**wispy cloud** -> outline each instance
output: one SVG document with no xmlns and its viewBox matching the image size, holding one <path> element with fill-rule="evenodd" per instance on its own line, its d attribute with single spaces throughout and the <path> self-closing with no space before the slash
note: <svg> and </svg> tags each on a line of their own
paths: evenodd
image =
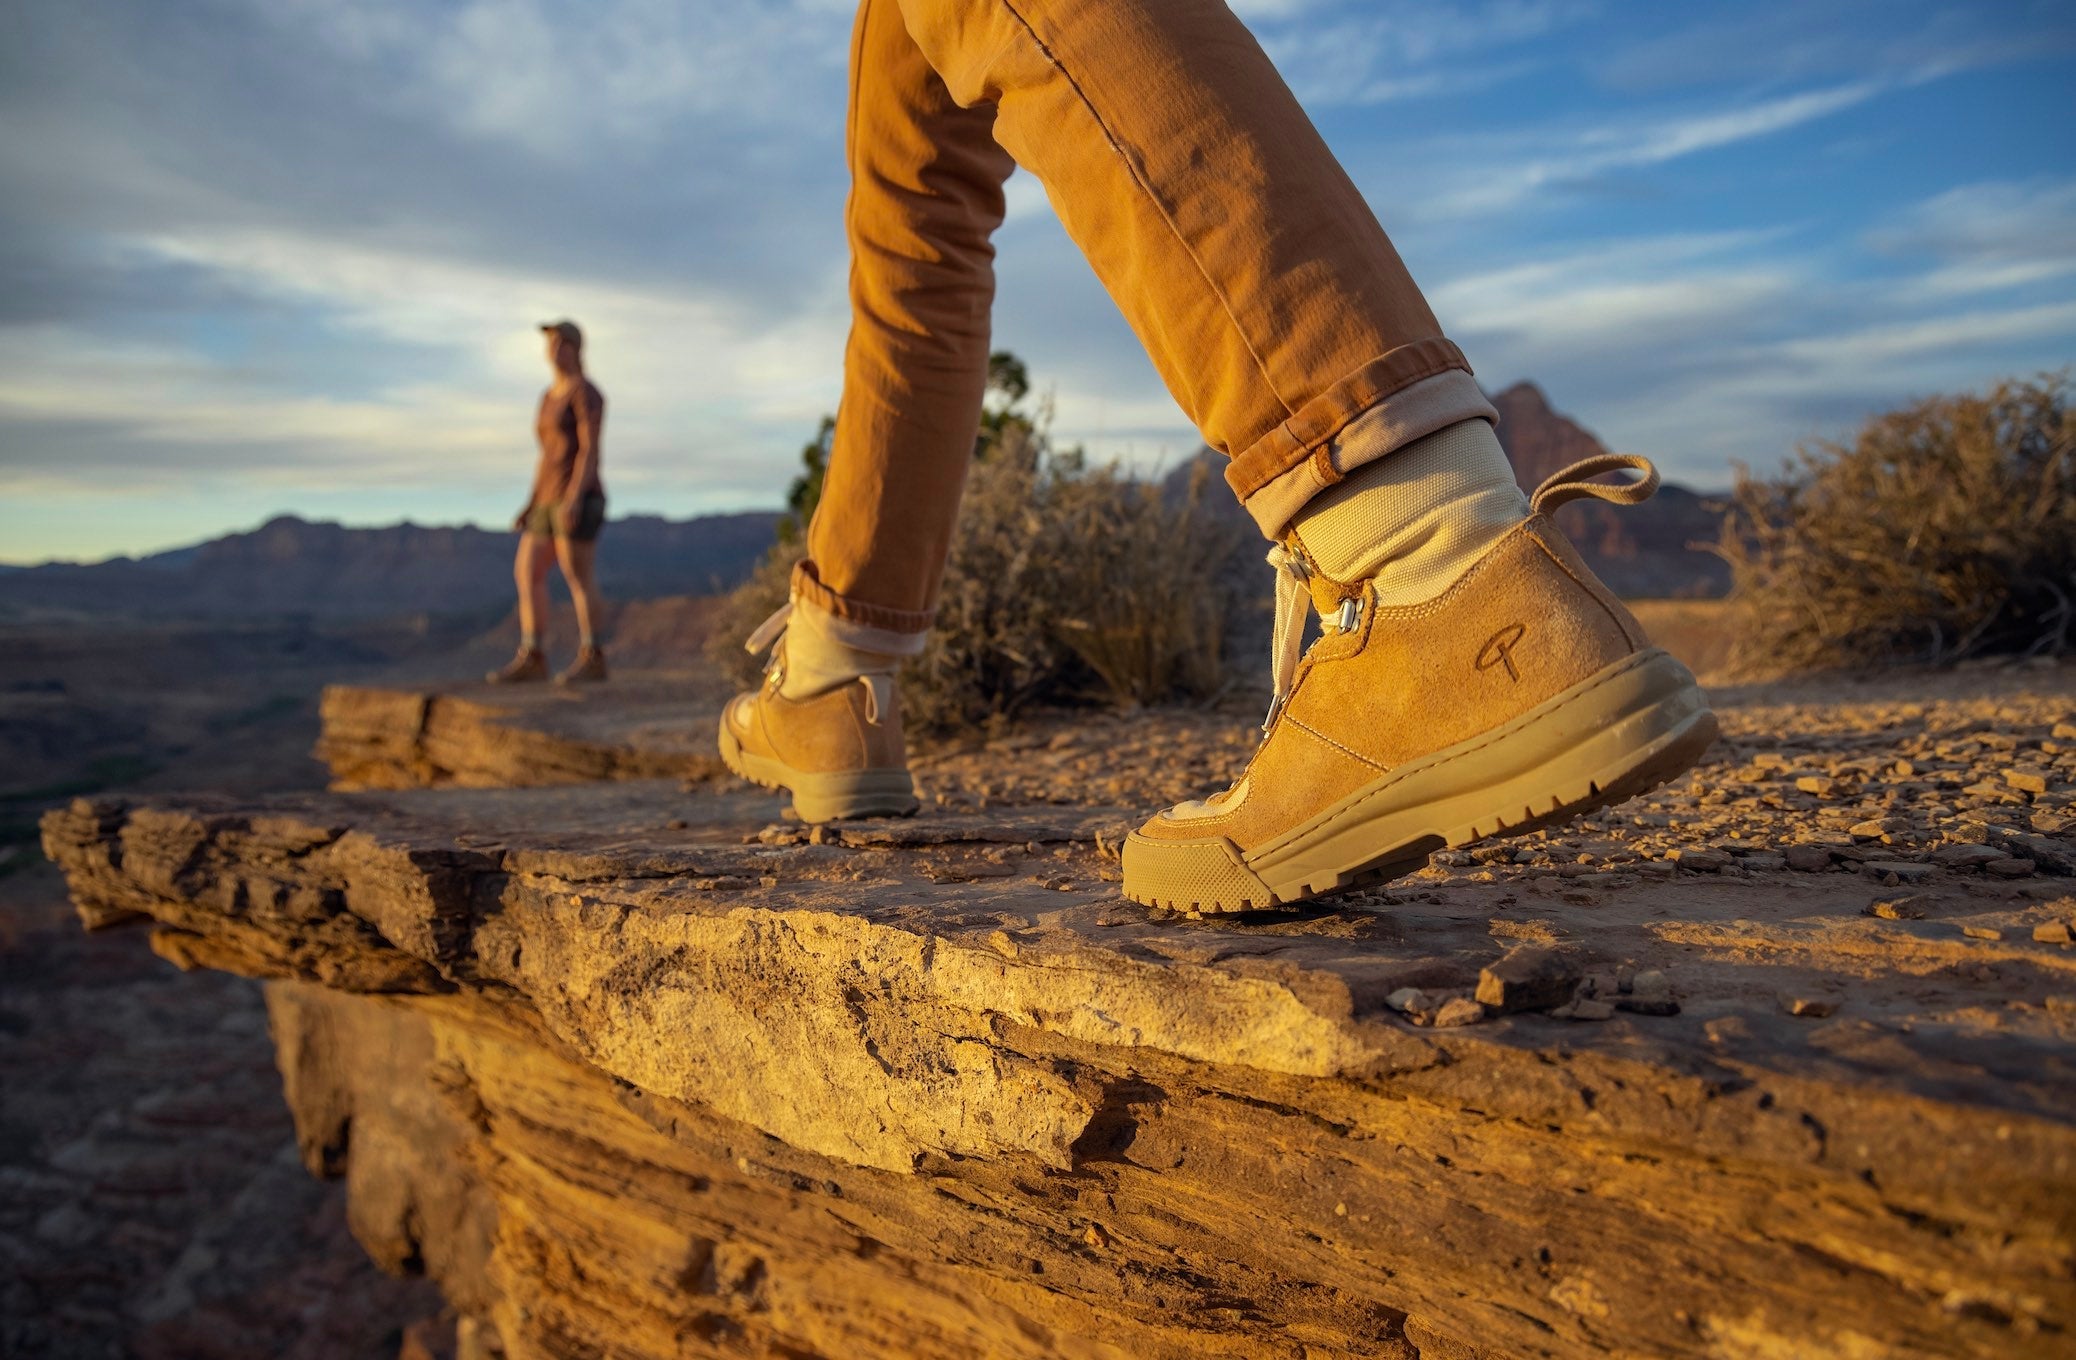
<svg viewBox="0 0 2076 1360">
<path fill-rule="evenodd" d="M 845 327 L 842 123 L 850 0 L 209 0 L 25 0 L 0 51 L 0 493 L 0 554 L 133 549 L 200 537 L 282 508 L 376 518 L 502 516 L 531 456 L 527 419 L 543 373 L 531 322 L 567 312 L 585 322 L 611 406 L 607 476 L 618 504 L 686 513 L 774 500 L 805 434 L 836 399 Z M 1702 484 L 1902 399 L 2076 358 L 2076 152 L 2065 138 L 2067 5 L 1954 6 L 1935 0 L 1772 0 L 1703 14 L 1630 0 L 1239 0 L 1239 5 L 1389 226 L 1440 315 L 1491 385 L 1530 376 L 1592 428 Z M 999 247 L 996 333 L 1056 395 L 1059 435 L 1142 465 L 1187 454 L 1195 438 L 1032 178 L 1018 174 Z"/>
<path fill-rule="evenodd" d="M 1828 88 L 1754 100 L 1712 110 L 1593 125 L 1545 139 L 1545 146 L 1509 156 L 1502 153 L 1465 157 L 1468 162 L 1452 176 L 1456 182 L 1420 202 L 1414 210 L 1422 219 L 1487 216 L 1512 210 L 1542 190 L 1582 183 L 1612 171 L 1641 169 L 1782 132 L 1861 104 L 1894 87 L 1887 81 L 1862 81 Z"/>
<path fill-rule="evenodd" d="M 1532 66 L 1539 55 L 1529 50 L 1536 41 L 1578 23 L 1600 8 L 1583 0 L 1480 0 L 1476 3 L 1367 5 L 1298 23 L 1272 22 L 1290 16 L 1268 13 L 1257 24 L 1266 50 L 1309 107 L 1362 106 L 1472 92 L 1489 87 Z"/>
</svg>

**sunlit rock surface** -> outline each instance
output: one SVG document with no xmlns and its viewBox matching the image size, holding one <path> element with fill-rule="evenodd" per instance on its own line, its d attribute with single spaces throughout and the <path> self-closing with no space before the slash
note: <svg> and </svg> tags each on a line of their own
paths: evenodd
<svg viewBox="0 0 2076 1360">
<path fill-rule="evenodd" d="M 90 927 L 140 922 L 175 962 L 266 977 L 288 1098 L 312 1169 L 347 1177 L 355 1231 L 384 1264 L 431 1273 L 479 1335 L 517 1356 L 1145 1356 L 2057 1355 L 2076 1326 L 2076 1066 L 2071 1031 L 2076 957 L 2018 928 L 2061 907 L 2017 898 L 1993 941 L 1931 915 L 1900 920 L 1861 914 L 1875 886 L 1864 875 L 1692 873 L 1579 902 L 1527 882 L 1435 873 L 1308 914 L 1229 921 L 1158 920 L 1115 897 L 1114 837 L 1135 815 L 1125 807 L 1021 804 L 806 832 L 762 795 L 635 781 L 542 789 L 379 792 L 236 802 L 80 803 L 47 819 L 44 837 Z M 1557 1019 L 1519 952 L 1526 945 L 1605 985 L 1612 1020 Z M 1491 1000 L 1463 1027 L 1416 1025 L 1406 991 Z M 1502 1014 L 1507 986 L 1540 1010 Z"/>
</svg>

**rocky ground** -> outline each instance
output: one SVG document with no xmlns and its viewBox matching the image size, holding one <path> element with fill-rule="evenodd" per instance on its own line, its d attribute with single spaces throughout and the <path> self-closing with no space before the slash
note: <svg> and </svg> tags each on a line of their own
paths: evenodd
<svg viewBox="0 0 2076 1360">
<path fill-rule="evenodd" d="M 1888 1079 L 2002 1082 L 2016 1108 L 2055 1110 L 2049 1090 L 2076 1039 L 2076 831 L 2076 666 L 2010 667 L 1718 690 L 1725 736 L 1701 768 L 1677 784 L 1568 828 L 1446 856 L 1410 878 L 1341 899 L 1327 911 L 1243 926 L 1260 944 L 1236 944 L 1225 925 L 1155 919 L 1113 907 L 1117 840 L 1142 811 L 1218 786 L 1237 772 L 1256 736 L 1251 700 L 1206 713 L 1052 714 L 991 738 L 926 744 L 916 761 L 927 813 L 913 822 L 818 833 L 785 820 L 776 800 L 706 777 L 673 800 L 638 782 L 583 817 L 483 803 L 475 844 L 544 815 L 599 844 L 670 845 L 722 826 L 746 856 L 788 855 L 818 899 L 883 897 L 895 879 L 985 896 L 975 937 L 1005 957 L 1042 957 L 1055 930 L 1043 900 L 1144 957 L 1218 959 L 1340 938 L 1390 950 L 1393 965 L 1356 978 L 1355 1002 L 1413 1033 L 1518 1036 L 1524 1018 L 1625 1044 L 1684 1034 L 1724 1055 L 1793 1042 L 1817 1061 Z M 56 881 L 40 868 L 0 881 L 8 929 L 0 959 L 0 1078 L 10 1095 L 0 1118 L 0 1249 L 8 1263 L 0 1351 L 52 1355 L 373 1355 L 393 1352 L 399 1326 L 440 1306 L 422 1283 L 397 1283 L 372 1270 L 347 1232 L 339 1195 L 305 1176 L 295 1155 L 255 986 L 210 972 L 181 978 L 122 938 L 51 933 Z M 637 722 L 518 723 L 583 748 L 566 766 L 648 772 L 643 759 L 680 759 L 684 736 L 649 712 Z M 2054 1309 L 1977 1283 L 1933 1293 L 1933 1308 L 2033 1351 Z M 1571 1322 L 1617 1282 L 1556 1271 L 1550 1289 Z M 687 892 L 753 893 L 769 870 L 720 867 L 687 884 Z"/>
<path fill-rule="evenodd" d="M 1252 711 L 1050 716 L 994 738 L 921 749 L 922 816 L 815 829 L 783 818 L 778 800 L 724 778 L 225 800 L 83 802 L 45 826 L 90 922 L 157 921 L 154 947 L 185 964 L 323 984 L 274 995 L 306 1161 L 347 1167 L 359 1233 L 388 1260 L 423 1259 L 470 1316 L 532 1355 L 614 1322 L 629 1354 L 776 1354 L 1105 1354 L 1093 1336 L 1133 1337 L 1134 1354 L 1286 1355 L 1301 1326 L 1318 1355 L 2051 1354 L 2076 1322 L 2066 1277 L 2076 999 L 2070 788 L 2076 765 L 2076 670 L 2044 665 L 1721 692 L 1725 738 L 1689 779 L 1574 826 L 1444 857 L 1409 878 L 1289 914 L 1201 921 L 1155 915 L 1116 898 L 1117 842 L 1143 811 L 1230 779 L 1253 743 Z M 551 723 L 579 763 L 641 748 L 646 723 Z M 355 1057 L 369 1048 L 427 1054 L 423 1079 Z M 585 1186 L 644 1184 L 606 1215 Z M 1668 1291 L 1656 1262 L 1691 1266 Z"/>
<path fill-rule="evenodd" d="M 381 1274 L 348 1232 L 341 1189 L 309 1177 L 298 1158 L 257 984 L 223 974 L 185 976 L 121 938 L 81 936 L 54 871 L 40 865 L 0 881 L 0 1210 L 0 1354 L 49 1360 L 256 1360 L 260 1357 L 378 1360 L 395 1355 L 402 1326 L 442 1306 L 428 1283 Z"/>
</svg>

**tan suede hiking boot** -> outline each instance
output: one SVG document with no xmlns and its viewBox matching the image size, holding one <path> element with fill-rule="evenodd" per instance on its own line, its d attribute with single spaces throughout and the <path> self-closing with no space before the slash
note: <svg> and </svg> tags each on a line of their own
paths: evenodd
<svg viewBox="0 0 2076 1360">
<path fill-rule="evenodd" d="M 1309 573 L 1301 555 L 1279 549 L 1270 559 L 1310 592 L 1327 630 L 1280 686 L 1261 744 L 1240 781 L 1217 796 L 1167 809 L 1129 836 L 1123 851 L 1123 894 L 1144 904 L 1205 913 L 1264 909 L 1416 870 L 1433 851 L 1557 822 L 1636 795 L 1690 769 L 1717 734 L 1716 722 L 1688 668 L 1649 643 L 1634 617 L 1593 575 L 1543 512 L 1580 495 L 1631 504 L 1656 490 L 1656 473 L 1644 460 L 1612 455 L 1566 468 L 1536 491 L 1533 515 L 1503 537 L 1442 595 L 1417 605 L 1379 608 L 1372 583 L 1338 583 Z M 1292 584 L 1279 592 L 1279 625 L 1291 657 L 1306 614 Z M 1619 467 L 1642 467 L 1647 477 L 1630 487 L 1591 486 L 1583 479 Z"/>
<path fill-rule="evenodd" d="M 544 653 L 539 648 L 529 648 L 522 646 L 516 653 L 513 659 L 504 666 L 485 675 L 485 681 L 495 684 L 525 683 L 543 681 L 549 677 L 549 671 Z"/>
<path fill-rule="evenodd" d="M 786 666 L 781 642 L 758 690 L 736 696 L 724 709 L 719 728 L 719 750 L 729 770 L 754 783 L 791 792 L 795 814 L 803 821 L 819 822 L 862 817 L 911 814 L 919 807 L 906 761 L 899 706 L 890 678 L 870 675 L 803 698 L 789 698 L 781 692 Z M 771 622 L 781 623 L 785 610 Z"/>
<path fill-rule="evenodd" d="M 560 686 L 604 682 L 609 678 L 605 659 L 602 649 L 588 645 L 581 648 L 572 664 L 554 677 L 554 683 Z"/>
</svg>

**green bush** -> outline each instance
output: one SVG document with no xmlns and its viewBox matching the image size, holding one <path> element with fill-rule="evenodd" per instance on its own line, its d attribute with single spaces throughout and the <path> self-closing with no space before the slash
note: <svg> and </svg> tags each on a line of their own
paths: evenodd
<svg viewBox="0 0 2076 1360">
<path fill-rule="evenodd" d="M 1988 394 L 1940 396 L 1870 420 L 1850 443 L 1824 443 L 1801 450 L 1776 478 L 1758 479 L 1741 472 L 1720 548 L 1733 570 L 1733 594 L 1747 613 L 1734 664 L 1753 674 L 1825 669 L 1858 669 L 1901 662 L 1946 663 L 1981 654 L 2063 654 L 2070 650 L 2076 622 L 2076 429 L 2068 404 L 2069 374 L 2003 382 Z"/>
</svg>

